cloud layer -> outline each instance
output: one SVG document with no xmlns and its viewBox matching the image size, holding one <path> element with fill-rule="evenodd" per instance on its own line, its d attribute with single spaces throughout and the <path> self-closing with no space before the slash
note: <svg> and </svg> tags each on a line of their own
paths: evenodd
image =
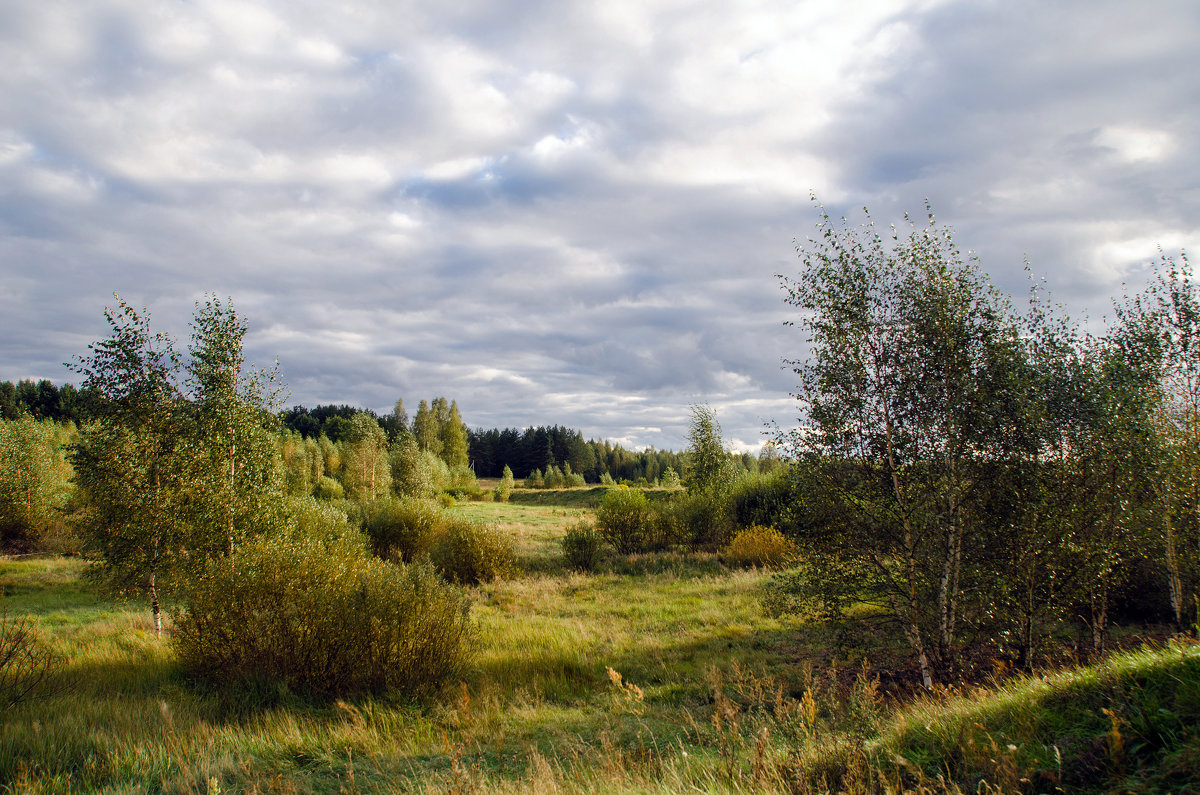
<svg viewBox="0 0 1200 795">
<path fill-rule="evenodd" d="M 229 296 L 251 322 L 250 355 L 261 363 L 279 358 L 295 403 L 350 402 L 378 409 L 443 394 L 457 399 L 468 424 L 485 427 L 555 422 L 634 446 L 683 447 L 689 402 L 711 402 L 733 444 L 754 448 L 767 421 L 790 422 L 792 377 L 779 363 L 803 350 L 772 274 L 795 270 L 793 242 L 813 228 L 812 191 L 838 214 L 868 204 L 879 221 L 921 210 L 925 197 L 1004 290 L 1025 292 L 1024 257 L 1067 305 L 1099 317 L 1125 280 L 1136 288 L 1159 243 L 1170 252 L 1200 240 L 1197 148 L 1200 9 L 1181 2 L 1117 3 L 819 2 L 672 2 L 448 3 L 172 2 L 24 3 L 1 1 L 0 72 L 0 378 L 70 378 L 62 364 L 106 332 L 102 312 L 113 291 L 151 309 L 157 325 L 185 338 L 192 304 L 206 290 Z"/>
</svg>

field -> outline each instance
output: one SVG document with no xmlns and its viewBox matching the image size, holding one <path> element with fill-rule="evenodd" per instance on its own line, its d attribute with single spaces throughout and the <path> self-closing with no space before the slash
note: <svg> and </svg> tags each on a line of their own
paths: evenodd
<svg viewBox="0 0 1200 795">
<path fill-rule="evenodd" d="M 1157 782 L 1176 792 L 1199 767 L 1200 667 L 1195 646 L 1179 645 L 1127 657 L 1061 681 L 1076 693 L 1070 701 L 1081 714 L 1062 725 L 1046 722 L 1059 680 L 1033 680 L 1003 688 L 982 688 L 911 701 L 885 695 L 859 659 L 835 659 L 821 629 L 764 615 L 757 597 L 764 572 L 726 568 L 716 557 L 670 554 L 608 558 L 594 574 L 572 573 L 561 564 L 557 538 L 589 512 L 575 505 L 468 503 L 454 509 L 499 525 L 517 540 L 522 575 L 472 589 L 479 644 L 471 670 L 437 697 L 418 702 L 382 698 L 316 703 L 268 687 L 255 691 L 206 691 L 178 674 L 168 639 L 155 639 L 146 606 L 100 594 L 82 580 L 78 558 L 46 558 L 0 561 L 0 580 L 9 617 L 30 616 L 65 661 L 45 690 L 0 717 L 0 792 L 233 792 L 510 791 L 747 792 L 938 785 L 939 770 L 952 775 L 945 788 L 967 788 L 982 778 L 1026 790 L 1074 780 L 1061 769 L 1078 754 L 1094 760 L 1094 769 L 1067 790 L 1092 791 L 1091 782 Z M 1019 784 L 1026 768 L 1046 776 L 1038 786 Z"/>
</svg>

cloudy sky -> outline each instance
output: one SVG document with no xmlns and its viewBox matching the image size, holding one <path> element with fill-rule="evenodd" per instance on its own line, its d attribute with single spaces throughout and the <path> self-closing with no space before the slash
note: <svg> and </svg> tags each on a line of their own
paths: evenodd
<svg viewBox="0 0 1200 795">
<path fill-rule="evenodd" d="M 605 0 L 322 1 L 0 0 L 0 380 L 74 378 L 62 364 L 108 333 L 102 312 L 115 291 L 185 342 L 193 304 L 208 290 L 229 297 L 250 322 L 249 353 L 260 364 L 279 360 L 294 403 L 348 402 L 386 412 L 396 400 L 451 396 L 471 427 L 563 424 L 635 447 L 683 448 L 689 403 L 712 404 L 732 445 L 755 449 L 767 421 L 791 422 L 793 377 L 780 363 L 804 350 L 773 274 L 796 271 L 795 241 L 813 232 L 813 192 L 837 215 L 868 205 L 879 222 L 921 209 L 925 199 L 1006 292 L 1026 293 L 1025 259 L 1065 305 L 1099 322 L 1124 281 L 1138 288 L 1159 245 L 1175 253 L 1200 241 L 1200 5 L 1191 0 L 902 2 Z"/>
</svg>

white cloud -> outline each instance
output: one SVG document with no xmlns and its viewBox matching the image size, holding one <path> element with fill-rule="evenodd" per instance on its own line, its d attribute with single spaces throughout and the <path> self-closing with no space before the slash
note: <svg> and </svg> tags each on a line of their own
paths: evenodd
<svg viewBox="0 0 1200 795">
<path fill-rule="evenodd" d="M 816 219 L 807 197 L 812 189 L 838 214 L 868 203 L 884 223 L 927 198 L 1006 290 L 1024 290 L 1023 256 L 1050 279 L 1058 298 L 1100 314 L 1123 278 L 1137 279 L 1160 243 L 1170 251 L 1197 242 L 1199 156 L 1186 145 L 1200 134 L 1191 78 L 1200 67 L 1198 10 L 1166 0 L 1144 3 L 1136 15 L 1114 0 L 1081 6 L 944 2 L 661 2 L 420 4 L 102 0 L 86 5 L 6 2 L 0 38 L 0 252 L 6 291 L 0 295 L 0 378 L 69 377 L 58 365 L 105 331 L 100 312 L 115 288 L 179 333 L 203 289 L 230 295 L 251 321 L 254 358 L 281 359 L 296 402 L 347 401 L 387 410 L 397 397 L 455 396 L 471 425 L 564 424 L 637 446 L 682 447 L 690 401 L 714 405 L 732 445 L 753 450 L 764 422 L 793 416 L 792 377 L 778 362 L 802 351 L 802 341 L 780 326 L 787 315 L 773 274 L 794 269 L 793 238 L 805 236 Z"/>
</svg>

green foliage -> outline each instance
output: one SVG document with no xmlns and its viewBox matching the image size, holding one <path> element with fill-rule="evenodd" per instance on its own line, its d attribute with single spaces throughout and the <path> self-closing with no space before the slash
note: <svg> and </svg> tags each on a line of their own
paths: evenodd
<svg viewBox="0 0 1200 795">
<path fill-rule="evenodd" d="M 496 501 L 503 502 L 507 502 L 509 499 L 515 486 L 513 473 L 510 467 L 505 465 L 503 469 L 501 478 L 494 490 L 494 497 Z"/>
<path fill-rule="evenodd" d="M 60 528 L 63 523 L 61 513 L 73 491 L 70 482 L 72 471 L 66 459 L 65 447 L 75 436 L 74 425 L 63 426 L 47 421 L 38 422 L 28 415 L 23 415 L 18 420 L 0 421 L 0 549 L 28 550 L 38 548 L 52 528 Z"/>
<path fill-rule="evenodd" d="M 316 484 L 324 474 L 324 462 L 315 438 L 305 438 L 295 431 L 287 431 L 278 438 L 277 443 L 279 459 L 283 468 L 283 487 L 287 494 L 294 495 L 304 495 L 311 494 Z"/>
<path fill-rule="evenodd" d="M 332 503 L 309 496 L 299 496 L 285 499 L 280 509 L 280 524 L 284 528 L 283 535 L 295 538 L 325 540 L 333 540 L 349 537 L 357 537 L 360 533 L 358 527 L 348 519 L 346 512 Z"/>
<path fill-rule="evenodd" d="M 445 488 L 459 499 L 473 496 L 479 493 L 479 486 L 474 472 L 467 464 L 456 464 L 449 467 L 449 481 Z"/>
<path fill-rule="evenodd" d="M 745 528 L 737 533 L 724 551 L 723 558 L 732 565 L 745 566 L 755 566 L 763 568 L 775 568 L 788 562 L 795 552 L 795 545 L 776 528 L 756 525 Z"/>
<path fill-rule="evenodd" d="M 654 521 L 661 544 L 695 550 L 717 550 L 728 544 L 735 530 L 735 526 L 730 513 L 730 500 L 725 494 L 715 491 L 688 491 L 672 493 L 667 499 L 655 506 Z"/>
<path fill-rule="evenodd" d="M 770 472 L 744 476 L 733 487 L 730 494 L 730 508 L 734 520 L 739 527 L 750 527 L 756 525 L 774 525 L 791 520 L 801 509 L 799 504 L 800 494 L 791 471 L 780 468 Z"/>
<path fill-rule="evenodd" d="M 409 562 L 429 553 L 434 541 L 444 524 L 444 518 L 441 510 L 437 504 L 427 499 L 407 497 L 403 498 L 388 498 L 364 505 L 364 517 L 363 530 L 370 539 L 373 552 L 385 560 Z"/>
<path fill-rule="evenodd" d="M 437 455 L 441 452 L 442 442 L 440 438 L 437 418 L 426 400 L 421 400 L 416 414 L 413 419 L 412 432 L 422 452 L 427 452 Z"/>
<path fill-rule="evenodd" d="M 542 482 L 542 487 L 550 489 L 562 488 L 565 484 L 563 473 L 556 465 L 552 464 L 547 467 Z"/>
<path fill-rule="evenodd" d="M 827 544 L 837 565 L 850 570 L 874 567 L 878 576 L 867 581 L 883 589 L 862 596 L 892 613 L 918 659 L 926 686 L 931 686 L 934 668 L 954 668 L 969 597 L 983 597 L 994 577 L 988 569 L 988 525 L 980 520 L 991 478 L 984 473 L 993 462 L 1014 459 L 1038 448 L 1027 429 L 1027 349 L 1008 307 L 972 262 L 963 261 L 948 232 L 934 225 L 931 213 L 929 224 L 902 237 L 895 231 L 890 247 L 869 225 L 857 230 L 822 216 L 821 236 L 800 249 L 805 268 L 797 279 L 783 279 L 788 303 L 798 308 L 812 344 L 808 359 L 794 363 L 807 426 L 790 436 L 793 457 L 819 462 L 820 487 L 838 501 L 846 520 L 808 543 Z"/>
<path fill-rule="evenodd" d="M 602 545 L 604 540 L 591 522 L 583 521 L 569 527 L 561 541 L 563 556 L 567 565 L 571 568 L 586 572 L 594 570 L 602 555 Z"/>
<path fill-rule="evenodd" d="M 360 411 L 350 418 L 342 447 L 342 463 L 341 482 L 352 499 L 363 500 L 375 500 L 387 494 L 391 488 L 392 474 L 392 464 L 388 457 L 386 434 L 372 415 Z"/>
<path fill-rule="evenodd" d="M 455 401 L 451 401 L 447 407 L 445 397 L 435 399 L 433 406 L 438 418 L 439 436 L 441 443 L 441 456 L 451 468 L 468 466 L 469 461 L 468 450 L 468 434 Z"/>
<path fill-rule="evenodd" d="M 711 493 L 722 493 L 730 487 L 736 476 L 736 471 L 725 448 L 721 435 L 721 429 L 714 410 L 706 404 L 691 405 L 691 423 L 689 429 L 689 446 L 686 456 L 684 483 L 693 491 Z"/>
<path fill-rule="evenodd" d="M 392 476 L 392 489 L 399 496 L 416 498 L 431 497 L 436 493 L 435 474 L 426 455 L 421 452 L 415 437 L 410 433 L 404 432 L 399 434 L 391 446 L 389 452 Z"/>
<path fill-rule="evenodd" d="M 345 490 L 341 483 L 333 478 L 326 476 L 322 476 L 318 480 L 313 489 L 313 496 L 322 500 L 340 500 L 345 498 Z"/>
<path fill-rule="evenodd" d="M 184 670 L 216 683 L 274 681 L 295 692 L 326 696 L 363 692 L 413 693 L 430 690 L 460 671 L 468 658 L 471 634 L 466 598 L 427 567 L 389 564 L 368 555 L 361 543 L 348 538 L 331 542 L 299 539 L 273 542 L 253 541 L 241 546 L 233 555 L 213 562 L 203 576 L 191 582 L 182 610 L 176 617 L 172 641 Z"/>
<path fill-rule="evenodd" d="M 543 488 L 545 484 L 544 478 L 540 469 L 533 469 L 524 481 L 524 488 L 529 489 Z"/>
<path fill-rule="evenodd" d="M 457 517 L 446 517 L 439 528 L 430 551 L 430 561 L 450 581 L 465 584 L 474 584 L 504 577 L 512 571 L 515 563 L 515 553 L 513 539 L 494 526 Z"/>
<path fill-rule="evenodd" d="M 597 527 L 602 537 L 620 553 L 625 554 L 646 551 L 653 541 L 650 506 L 645 494 L 639 490 L 618 487 L 610 490 L 602 497 L 596 510 Z"/>
<path fill-rule="evenodd" d="M 194 537 L 193 551 L 222 549 L 230 551 L 245 538 L 269 531 L 281 490 L 276 463 L 275 374 L 248 370 L 244 364 L 243 341 L 249 325 L 231 306 L 214 297 L 196 305 L 186 378 L 195 417 L 190 479 L 195 509 L 191 520 Z"/>
<path fill-rule="evenodd" d="M 105 310 L 112 337 L 89 346 L 92 355 L 81 359 L 76 369 L 85 376 L 84 387 L 96 393 L 97 421 L 83 428 L 71 459 L 87 510 L 80 524 L 88 551 L 96 557 L 107 580 L 149 595 L 156 628 L 160 630 L 158 579 L 179 565 L 198 562 L 198 557 L 183 552 L 197 542 L 186 520 L 193 508 L 188 499 L 193 456 L 191 418 L 177 384 L 179 360 L 170 337 L 150 331 L 149 319 L 119 299 L 118 311 Z"/>
</svg>

